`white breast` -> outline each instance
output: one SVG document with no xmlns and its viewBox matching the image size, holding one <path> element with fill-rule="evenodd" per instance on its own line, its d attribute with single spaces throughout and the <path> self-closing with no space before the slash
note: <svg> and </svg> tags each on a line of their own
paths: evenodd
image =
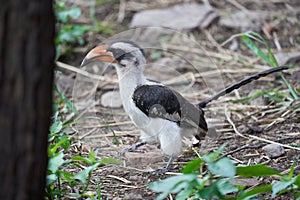
<svg viewBox="0 0 300 200">
<path fill-rule="evenodd" d="M 181 134 L 180 127 L 175 123 L 164 119 L 158 118 L 150 118 L 143 113 L 134 103 L 132 97 L 135 89 L 140 85 L 149 84 L 147 85 L 158 84 L 153 82 L 147 81 L 143 75 L 139 74 L 138 76 L 134 73 L 127 73 L 125 74 L 121 71 L 117 69 L 119 80 L 120 94 L 123 105 L 125 111 L 131 119 L 134 124 L 141 130 L 141 140 L 148 142 L 159 141 L 161 146 L 162 151 L 166 154 L 170 156 L 175 156 L 179 154 L 182 149 Z"/>
</svg>

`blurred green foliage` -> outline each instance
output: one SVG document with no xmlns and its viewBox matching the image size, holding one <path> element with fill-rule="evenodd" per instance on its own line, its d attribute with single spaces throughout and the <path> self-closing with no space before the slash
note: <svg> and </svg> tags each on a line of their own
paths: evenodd
<svg viewBox="0 0 300 200">
<path fill-rule="evenodd" d="M 87 32 L 91 32 L 95 34 L 111 35 L 113 32 L 112 28 L 108 25 L 104 25 L 101 21 L 97 20 L 95 16 L 95 9 L 96 5 L 95 3 L 91 4 L 89 11 L 90 13 L 91 24 L 87 25 L 79 24 L 75 22 L 78 18 L 82 16 L 81 8 L 74 6 L 68 7 L 65 1 L 60 1 L 56 0 L 54 6 L 54 10 L 56 17 L 56 29 L 57 35 L 55 39 L 56 51 L 56 60 L 62 55 L 69 52 L 73 52 L 73 46 L 78 45 L 83 45 L 85 42 L 85 35 Z"/>
<path fill-rule="evenodd" d="M 265 165 L 235 166 L 229 158 L 219 158 L 220 154 L 226 145 L 223 145 L 214 152 L 203 156 L 202 158 L 198 158 L 189 162 L 184 167 L 181 175 L 173 176 L 148 184 L 151 190 L 161 194 L 156 198 L 159 200 L 163 200 L 170 194 L 176 194 L 176 200 L 197 199 L 217 199 L 244 200 L 257 199 L 257 196 L 268 192 L 272 198 L 276 197 L 288 192 L 293 194 L 294 198 L 298 200 L 300 199 L 300 174 L 294 176 L 295 162 L 292 166 L 288 175 L 283 174 Z M 258 185 L 248 188 L 244 185 L 240 184 L 234 180 L 241 178 L 253 178 L 268 177 L 271 176 L 277 176 L 280 180 L 275 182 L 274 184 Z M 206 167 L 208 172 L 206 174 L 202 174 L 200 170 Z"/>
</svg>

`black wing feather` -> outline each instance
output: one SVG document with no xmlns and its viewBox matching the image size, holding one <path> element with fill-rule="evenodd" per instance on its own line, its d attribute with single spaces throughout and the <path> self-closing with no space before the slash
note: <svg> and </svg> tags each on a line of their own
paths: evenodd
<svg viewBox="0 0 300 200">
<path fill-rule="evenodd" d="M 198 127 L 207 132 L 207 125 L 205 120 L 203 111 L 187 101 L 187 100 L 178 93 L 165 86 L 159 85 L 143 85 L 136 88 L 132 97 L 135 104 L 144 114 L 150 117 L 157 118 L 161 118 L 176 122 L 181 126 L 189 126 Z"/>
<path fill-rule="evenodd" d="M 133 100 L 137 107 L 144 113 L 148 116 L 151 114 L 151 110 L 156 106 L 161 106 L 165 109 L 166 113 L 171 114 L 178 113 L 180 116 L 180 105 L 175 94 L 169 88 L 158 85 L 144 85 L 137 87 L 133 95 Z"/>
</svg>

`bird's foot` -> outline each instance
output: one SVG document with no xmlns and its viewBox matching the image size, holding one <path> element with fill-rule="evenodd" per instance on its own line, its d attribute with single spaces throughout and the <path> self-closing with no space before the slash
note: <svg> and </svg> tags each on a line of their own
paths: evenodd
<svg viewBox="0 0 300 200">
<path fill-rule="evenodd" d="M 165 174 L 169 169 L 173 161 L 173 157 L 172 155 L 169 159 L 167 164 L 164 168 L 155 170 L 150 172 L 150 173 L 154 175 L 155 174 Z"/>
<path fill-rule="evenodd" d="M 163 169 L 158 169 L 150 172 L 150 174 L 156 175 L 163 174 L 164 174 L 170 169 L 166 168 L 161 168 Z"/>
<path fill-rule="evenodd" d="M 138 149 L 138 147 L 139 147 L 146 144 L 146 142 L 140 142 L 138 143 L 137 143 L 127 148 L 125 148 L 118 152 L 118 156 L 121 156 L 127 152 L 131 152 L 135 151 L 139 152 L 143 152 L 146 150 L 144 149 Z"/>
</svg>

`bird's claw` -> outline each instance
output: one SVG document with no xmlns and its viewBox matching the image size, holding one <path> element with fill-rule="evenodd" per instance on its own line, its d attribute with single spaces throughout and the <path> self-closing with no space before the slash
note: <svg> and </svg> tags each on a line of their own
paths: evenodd
<svg viewBox="0 0 300 200">
<path fill-rule="evenodd" d="M 120 157 L 125 154 L 125 153 L 131 151 L 129 149 L 131 148 L 126 148 L 122 149 L 122 150 L 117 152 L 118 156 Z"/>
<path fill-rule="evenodd" d="M 147 143 L 145 142 L 141 142 L 136 144 L 135 144 L 127 148 L 125 148 L 118 152 L 118 156 L 121 156 L 127 152 L 131 152 L 135 151 L 140 152 L 144 152 L 147 150 L 145 149 L 139 149 L 137 148 Z"/>
<path fill-rule="evenodd" d="M 161 168 L 163 169 L 158 169 L 150 172 L 150 174 L 154 175 L 165 174 L 168 170 L 168 168 Z"/>
</svg>

